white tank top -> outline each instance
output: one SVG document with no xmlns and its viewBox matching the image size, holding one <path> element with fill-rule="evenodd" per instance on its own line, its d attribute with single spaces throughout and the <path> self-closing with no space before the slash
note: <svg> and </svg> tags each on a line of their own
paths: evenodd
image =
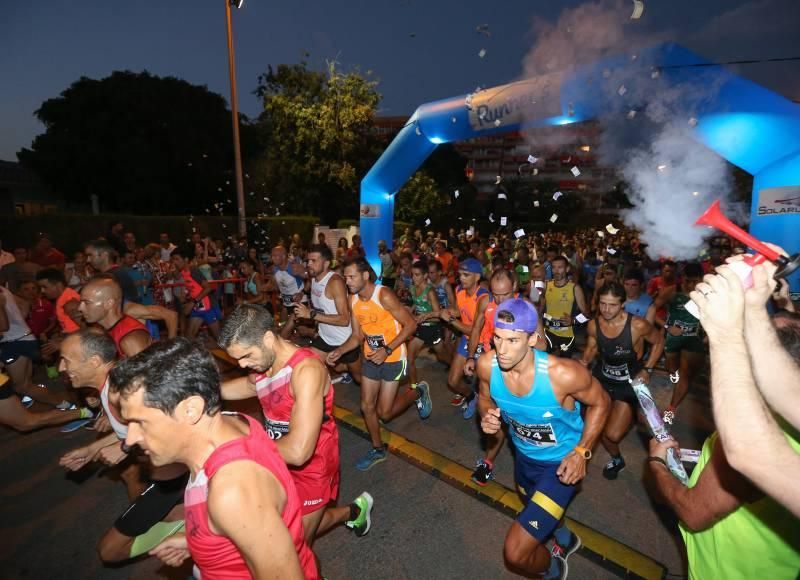
<svg viewBox="0 0 800 580">
<path fill-rule="evenodd" d="M 317 282 L 316 278 L 312 279 L 311 292 L 311 299 L 313 307 L 325 314 L 330 315 L 334 315 L 338 314 L 334 300 L 326 296 L 325 291 L 328 283 L 335 272 L 331 271 L 325 276 L 321 282 Z M 332 346 L 338 346 L 344 343 L 350 336 L 352 332 L 350 322 L 345 326 L 338 326 L 322 323 L 318 323 L 318 332 L 320 337 L 328 344 Z"/>
<path fill-rule="evenodd" d="M 117 413 L 116 409 L 111 406 L 109 402 L 108 395 L 109 379 L 107 378 L 100 392 L 101 398 L 101 403 L 111 426 L 118 438 L 122 441 L 126 439 L 128 432 L 127 424 L 123 423 L 116 413 Z"/>
<path fill-rule="evenodd" d="M 0 342 L 25 341 L 33 341 L 37 338 L 33 336 L 18 307 L 14 294 L 4 287 L 0 286 L 0 290 L 4 296 L 5 300 L 5 309 L 9 324 L 8 330 L 3 333 Z"/>
</svg>

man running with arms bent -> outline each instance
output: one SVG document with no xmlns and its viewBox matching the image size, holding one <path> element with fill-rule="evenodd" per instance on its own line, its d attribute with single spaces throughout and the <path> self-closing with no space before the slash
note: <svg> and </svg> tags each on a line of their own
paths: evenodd
<svg viewBox="0 0 800 580">
<path fill-rule="evenodd" d="M 526 576 L 545 573 L 545 578 L 566 578 L 568 569 L 567 559 L 581 544 L 580 539 L 560 523 L 569 502 L 576 492 L 576 484 L 585 477 L 587 460 L 591 458 L 591 450 L 600 436 L 609 411 L 609 397 L 590 373 L 577 362 L 533 350 L 537 337 L 538 315 L 531 304 L 519 299 L 504 301 L 496 310 L 494 335 L 495 351 L 483 354 L 476 365 L 479 382 L 479 408 L 482 430 L 488 434 L 497 433 L 505 420 L 517 451 L 515 462 L 515 477 L 518 487 L 525 499 L 525 505 L 506 536 L 503 556 L 511 569 Z M 555 537 L 553 548 L 549 551 L 545 545 L 551 535 Z M 585 420 L 581 418 L 581 404 L 586 405 Z"/>
</svg>

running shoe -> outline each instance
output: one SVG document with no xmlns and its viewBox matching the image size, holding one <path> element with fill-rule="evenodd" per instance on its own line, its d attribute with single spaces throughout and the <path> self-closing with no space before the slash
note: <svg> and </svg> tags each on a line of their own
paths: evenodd
<svg viewBox="0 0 800 580">
<path fill-rule="evenodd" d="M 367 534 L 371 527 L 371 511 L 373 507 L 374 501 L 371 495 L 367 492 L 362 492 L 353 502 L 350 507 L 351 511 L 351 516 L 356 515 L 350 520 L 345 522 L 345 526 L 353 530 L 356 536 L 361 537 Z"/>
<path fill-rule="evenodd" d="M 623 457 L 621 456 L 615 458 L 613 456 L 605 466 L 602 473 L 605 478 L 609 480 L 615 480 L 620 472 L 625 469 L 626 465 Z"/>
<path fill-rule="evenodd" d="M 55 408 L 62 411 L 73 410 L 77 409 L 77 406 L 65 400 L 63 400 L 63 401 L 56 405 Z"/>
<path fill-rule="evenodd" d="M 55 379 L 59 377 L 59 372 L 57 367 L 53 366 L 46 366 L 46 374 L 49 379 Z"/>
<path fill-rule="evenodd" d="M 461 407 L 464 401 L 465 397 L 459 394 L 460 393 L 455 393 L 451 399 L 450 404 L 455 407 Z"/>
<path fill-rule="evenodd" d="M 354 382 L 353 377 L 348 373 L 343 373 L 341 376 L 341 381 L 339 381 L 343 384 L 350 384 Z"/>
<path fill-rule="evenodd" d="M 31 397 L 25 395 L 21 397 L 20 401 L 21 403 L 26 409 L 31 407 L 34 401 Z"/>
<path fill-rule="evenodd" d="M 676 384 L 678 383 L 680 379 L 680 374 L 678 369 L 674 373 L 670 373 L 669 375 L 669 379 L 671 383 Z"/>
<path fill-rule="evenodd" d="M 561 546 L 554 537 L 552 549 L 551 550 L 551 556 L 557 556 L 561 558 L 565 561 L 582 546 L 581 538 L 574 533 L 570 532 L 571 536 L 570 543 L 566 546 Z"/>
<path fill-rule="evenodd" d="M 431 415 L 432 409 L 432 401 L 430 395 L 430 387 L 426 381 L 420 381 L 416 386 L 416 388 L 419 392 L 419 397 L 416 401 L 417 410 L 421 419 L 426 419 Z"/>
<path fill-rule="evenodd" d="M 386 447 L 382 447 L 380 448 L 371 448 L 369 452 L 361 459 L 356 463 L 355 467 L 360 471 L 367 471 L 377 464 L 385 461 L 387 456 Z"/>
<path fill-rule="evenodd" d="M 93 419 L 78 419 L 66 424 L 60 431 L 63 433 L 70 433 L 79 429 L 90 423 Z"/>
<path fill-rule="evenodd" d="M 565 580 L 568 575 L 568 565 L 565 559 L 554 554 L 551 558 L 551 562 L 555 561 L 556 567 L 555 573 L 550 573 L 549 571 L 543 576 L 544 580 Z"/>
<path fill-rule="evenodd" d="M 477 404 L 477 396 L 473 396 L 471 400 L 467 401 L 465 400 L 461 407 L 462 411 L 462 415 L 464 420 L 469 420 L 473 418 L 476 412 Z"/>
<path fill-rule="evenodd" d="M 487 459 L 479 459 L 476 464 L 476 469 L 472 472 L 471 480 L 479 486 L 486 486 L 490 480 L 494 478 L 492 463 Z"/>
</svg>

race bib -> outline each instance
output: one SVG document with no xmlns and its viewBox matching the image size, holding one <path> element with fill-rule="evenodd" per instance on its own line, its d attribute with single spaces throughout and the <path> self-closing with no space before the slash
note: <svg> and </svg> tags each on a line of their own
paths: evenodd
<svg viewBox="0 0 800 580">
<path fill-rule="evenodd" d="M 386 344 L 384 334 L 378 335 L 366 335 L 365 340 L 370 349 L 374 351 L 384 347 Z"/>
<path fill-rule="evenodd" d="M 602 373 L 606 378 L 618 381 L 624 381 L 630 378 L 627 362 L 620 365 L 610 365 L 603 362 Z"/>
<path fill-rule="evenodd" d="M 674 324 L 676 326 L 681 330 L 683 336 L 698 336 L 699 325 L 695 323 L 679 321 L 681 320 L 677 320 Z"/>
<path fill-rule="evenodd" d="M 535 424 L 526 424 L 520 423 L 511 418 L 506 415 L 505 419 L 509 426 L 515 436 L 536 447 L 551 447 L 557 445 L 557 440 L 551 423 Z"/>
<path fill-rule="evenodd" d="M 294 302 L 294 295 L 288 294 L 281 294 L 281 300 L 283 305 L 287 307 L 293 306 Z"/>
<path fill-rule="evenodd" d="M 557 329 L 563 328 L 563 326 L 560 319 L 555 318 L 545 313 L 543 317 L 545 321 L 545 324 L 548 328 Z"/>
<path fill-rule="evenodd" d="M 265 417 L 265 429 L 269 437 L 274 440 L 278 440 L 289 432 L 289 422 L 278 421 L 270 419 L 269 417 Z"/>
</svg>

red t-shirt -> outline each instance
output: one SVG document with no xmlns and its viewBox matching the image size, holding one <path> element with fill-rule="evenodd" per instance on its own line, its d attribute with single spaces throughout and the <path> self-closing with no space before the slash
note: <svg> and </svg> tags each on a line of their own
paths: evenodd
<svg viewBox="0 0 800 580">
<path fill-rule="evenodd" d="M 54 304 L 50 301 L 41 297 L 36 299 L 31 306 L 26 322 L 34 335 L 38 337 L 43 333 L 56 317 L 55 308 Z"/>
<path fill-rule="evenodd" d="M 36 252 L 31 255 L 30 260 L 43 268 L 52 267 L 63 269 L 65 264 L 66 259 L 65 255 L 55 248 L 51 248 L 47 253 L 42 253 Z"/>
<path fill-rule="evenodd" d="M 245 460 L 254 462 L 266 469 L 277 479 L 286 492 L 287 500 L 281 517 L 291 536 L 306 580 L 318 580 L 319 576 L 314 555 L 304 539 L 300 502 L 294 483 L 282 458 L 274 443 L 255 420 L 245 415 L 237 415 L 247 421 L 250 434 L 225 443 L 214 450 L 205 462 L 203 467 L 187 485 L 184 499 L 186 537 L 190 553 L 204 580 L 252 579 L 251 574 L 243 557 L 233 542 L 227 537 L 215 534 L 209 529 L 207 500 L 211 481 L 218 470 L 228 463 Z M 264 540 L 263 549 L 270 550 L 269 543 Z"/>
</svg>

